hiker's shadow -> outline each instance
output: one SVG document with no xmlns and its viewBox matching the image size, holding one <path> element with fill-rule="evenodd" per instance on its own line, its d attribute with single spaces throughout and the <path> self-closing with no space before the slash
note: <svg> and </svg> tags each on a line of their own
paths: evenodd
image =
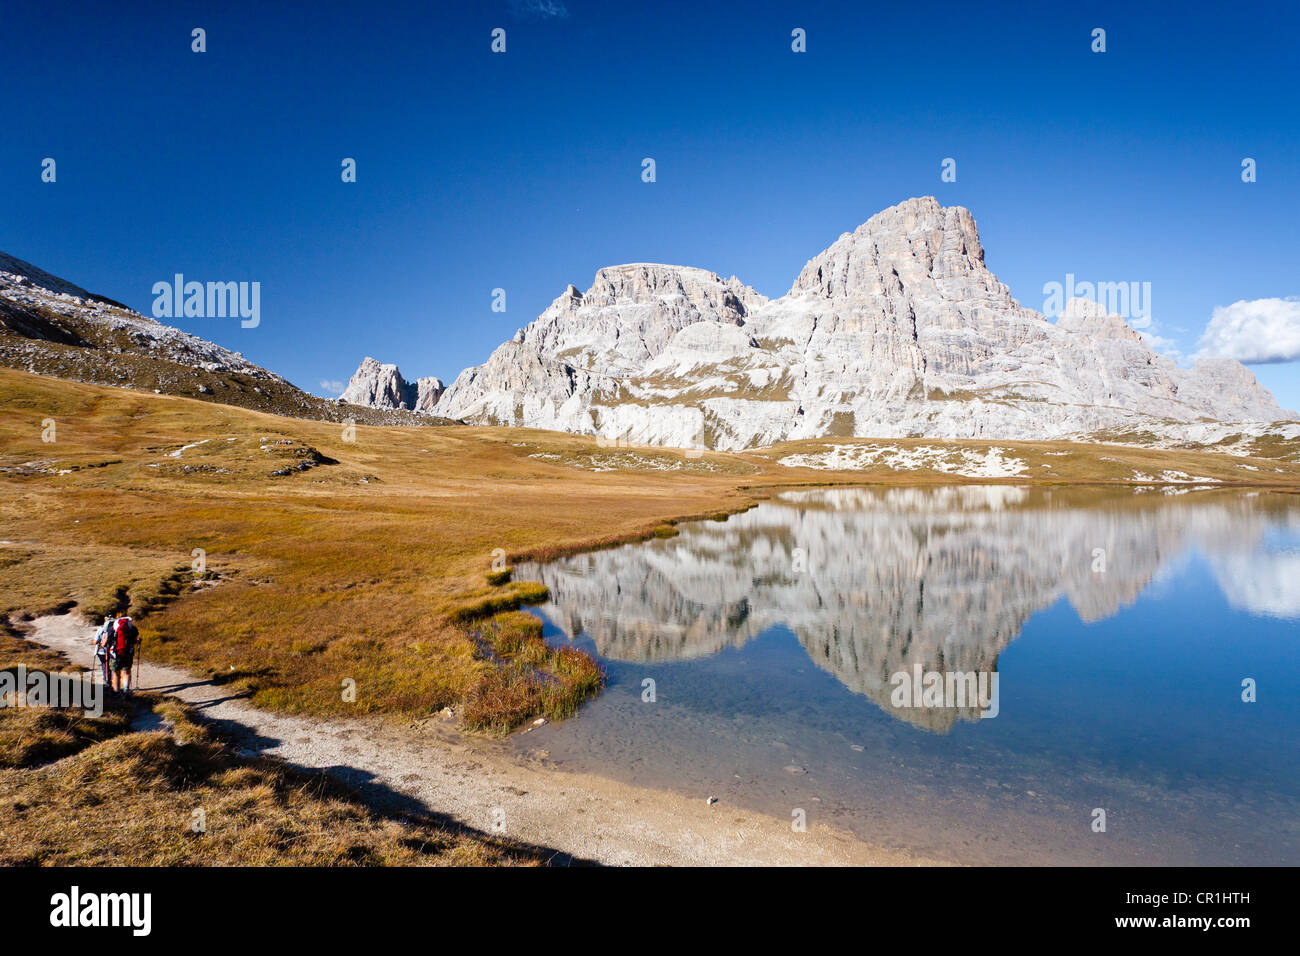
<svg viewBox="0 0 1300 956">
<path fill-rule="evenodd" d="M 344 764 L 335 764 L 323 767 L 308 767 L 266 752 L 282 744 L 278 739 L 257 734 L 244 725 L 232 720 L 211 719 L 207 719 L 217 732 L 235 744 L 246 754 L 271 759 L 288 768 L 301 779 L 319 779 L 323 776 L 331 781 L 331 786 L 342 786 L 385 817 L 434 826 L 448 832 L 466 835 L 476 839 L 499 843 L 508 854 L 522 854 L 553 866 L 598 866 L 599 862 L 514 838 L 489 834 L 443 813 L 433 810 L 420 800 L 386 784 L 373 772 Z"/>
<path fill-rule="evenodd" d="M 245 692 L 205 701 L 190 701 L 189 706 L 201 713 L 203 722 L 211 726 L 217 736 L 234 746 L 243 756 L 272 758 L 296 774 L 319 779 L 322 773 L 334 782 L 359 795 L 366 802 L 387 816 L 432 824 L 444 830 L 494 842 L 500 841 L 507 853 L 521 853 L 551 865 L 570 866 L 599 865 L 594 861 L 533 844 L 485 833 L 450 816 L 433 810 L 417 798 L 391 787 L 370 771 L 343 764 L 335 764 L 323 768 L 302 766 L 272 752 L 285 742 L 278 738 L 261 734 L 239 719 L 217 717 L 210 710 L 218 704 L 234 700 L 247 700 L 250 695 Z M 147 688 L 152 692 L 168 694 L 187 689 L 218 686 L 224 681 L 198 680 Z"/>
<path fill-rule="evenodd" d="M 195 710 L 200 712 L 214 707 L 226 702 L 239 701 L 247 701 L 251 695 L 247 694 L 234 694 L 228 696 L 198 703 L 191 703 L 190 706 Z"/>
<path fill-rule="evenodd" d="M 260 734 L 246 724 L 234 719 L 213 717 L 205 714 L 202 719 L 215 730 L 217 736 L 233 744 L 242 754 L 255 757 L 272 755 L 267 753 L 282 745 L 282 739 Z"/>
<path fill-rule="evenodd" d="M 341 764 L 335 764 L 321 769 L 350 788 L 359 792 L 370 802 L 377 804 L 397 813 L 410 814 L 429 815 L 430 811 L 423 802 L 384 783 L 372 772 L 355 767 Z"/>
<path fill-rule="evenodd" d="M 182 680 L 146 686 L 142 685 L 139 689 L 167 694 L 203 688 L 219 688 L 244 678 L 268 677 L 274 672 L 267 667 L 249 670 L 233 670 L 226 672 L 220 672 L 203 679 Z M 227 700 L 247 698 L 252 695 L 247 691 L 242 691 L 222 699 Z M 198 706 L 199 702 L 190 701 L 192 706 Z M 210 703 L 220 703 L 215 700 Z"/>
<path fill-rule="evenodd" d="M 373 772 L 346 765 L 335 765 L 323 768 L 323 772 L 361 796 L 364 801 L 387 815 L 433 825 L 449 831 L 491 841 L 502 840 L 510 848 L 539 858 L 550 866 L 599 866 L 596 861 L 511 838 L 502 838 L 481 831 L 450 816 L 431 809 L 423 802 L 384 783 Z M 310 773 L 311 769 L 294 765 L 299 770 Z"/>
<path fill-rule="evenodd" d="M 166 695 L 177 694 L 185 690 L 220 686 L 211 680 L 205 680 L 146 686 L 142 686 L 138 690 Z M 202 712 L 225 703 L 239 701 L 247 701 L 251 699 L 252 694 L 246 691 L 236 692 L 224 696 L 201 700 L 186 700 L 187 705 L 195 711 Z"/>
<path fill-rule="evenodd" d="M 173 694 L 184 690 L 198 688 L 216 686 L 211 680 L 195 680 L 193 681 L 154 685 L 141 685 L 139 690 L 167 694 Z"/>
</svg>

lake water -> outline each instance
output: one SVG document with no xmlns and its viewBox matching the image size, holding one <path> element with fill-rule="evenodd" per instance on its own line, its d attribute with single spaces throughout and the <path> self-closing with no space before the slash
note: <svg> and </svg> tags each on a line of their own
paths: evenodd
<svg viewBox="0 0 1300 956">
<path fill-rule="evenodd" d="M 553 598 L 538 609 L 552 643 L 571 642 L 597 655 L 609 673 L 608 689 L 575 718 L 514 737 L 512 745 L 566 767 L 721 801 L 773 814 L 852 831 L 869 842 L 967 863 L 1300 864 L 1300 494 L 1187 489 L 1108 490 L 954 486 L 793 490 L 725 521 L 683 522 L 680 535 L 516 569 L 518 578 L 546 582 Z M 1256 701 L 1242 701 L 1247 680 L 1254 681 Z"/>
</svg>

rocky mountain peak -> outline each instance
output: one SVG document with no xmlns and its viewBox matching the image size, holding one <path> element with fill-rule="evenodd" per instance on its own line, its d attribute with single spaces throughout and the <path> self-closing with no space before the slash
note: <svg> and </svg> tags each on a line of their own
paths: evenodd
<svg viewBox="0 0 1300 956">
<path fill-rule="evenodd" d="M 962 206 L 942 207 L 933 196 L 911 199 L 875 214 L 851 233 L 846 233 L 803 267 L 790 292 L 814 293 L 828 298 L 883 294 L 908 283 L 928 279 L 943 281 L 973 278 L 980 286 L 991 289 L 998 285 L 984 267 L 984 254 L 973 215 Z"/>
<path fill-rule="evenodd" d="M 479 422 L 566 430 L 649 444 L 737 449 L 785 440 L 820 437 L 1058 439 L 1107 430 L 1140 430 L 1155 421 L 1201 427 L 1205 421 L 1268 422 L 1289 417 L 1245 368 L 1230 360 L 1184 369 L 1153 351 L 1129 324 L 1086 301 L 1071 302 L 1057 323 L 1019 304 L 987 267 L 974 216 L 965 207 L 942 207 L 934 197 L 919 197 L 883 210 L 809 260 L 786 296 L 770 301 L 739 281 L 703 269 L 635 262 L 600 269 L 585 294 L 571 285 L 550 307 L 481 365 L 462 372 L 437 401 L 437 415 Z"/>
<path fill-rule="evenodd" d="M 397 365 L 381 363 L 368 356 L 363 359 L 340 398 L 342 402 L 382 409 L 402 409 L 431 412 L 444 390 L 442 381 L 433 377 L 422 378 L 411 384 L 403 378 Z"/>
<path fill-rule="evenodd" d="M 724 280 L 709 270 L 652 263 L 631 263 L 598 269 L 590 288 L 582 294 L 572 284 L 536 320 L 514 337 L 514 344 L 527 346 L 544 356 L 587 371 L 599 367 L 604 374 L 617 375 L 634 371 L 660 354 L 674 335 L 693 323 L 706 322 L 740 326 L 751 312 L 765 305 L 768 299 L 734 278 Z"/>
<path fill-rule="evenodd" d="M 413 402 L 408 384 L 403 380 L 396 364 L 384 364 L 368 356 L 363 359 L 341 396 L 341 400 L 348 403 L 388 409 L 410 408 Z"/>
<path fill-rule="evenodd" d="M 601 268 L 597 271 L 591 289 L 577 298 L 584 305 L 656 304 L 665 300 L 683 299 L 700 314 L 703 320 L 715 319 L 738 325 L 748 310 L 766 303 L 767 299 L 735 278 L 724 280 L 715 273 L 697 268 L 649 263 L 633 263 Z"/>
</svg>

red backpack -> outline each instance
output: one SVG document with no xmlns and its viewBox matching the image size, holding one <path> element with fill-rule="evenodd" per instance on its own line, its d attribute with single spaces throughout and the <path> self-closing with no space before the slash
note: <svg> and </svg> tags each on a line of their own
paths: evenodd
<svg viewBox="0 0 1300 956">
<path fill-rule="evenodd" d="M 119 619 L 116 623 L 114 631 L 109 642 L 109 649 L 111 654 L 116 657 L 124 656 L 131 653 L 138 638 L 138 631 L 130 618 L 125 617 Z"/>
</svg>

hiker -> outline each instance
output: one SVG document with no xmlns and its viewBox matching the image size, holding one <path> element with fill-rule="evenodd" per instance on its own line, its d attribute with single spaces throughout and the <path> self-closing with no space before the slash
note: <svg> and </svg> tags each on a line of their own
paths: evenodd
<svg viewBox="0 0 1300 956">
<path fill-rule="evenodd" d="M 129 615 L 116 620 L 108 637 L 107 646 L 112 674 L 111 690 L 129 695 L 131 691 L 131 668 L 139 642 L 139 633 Z"/>
<path fill-rule="evenodd" d="M 94 635 L 96 667 L 101 672 L 104 686 L 110 686 L 111 680 L 108 646 L 109 636 L 114 629 L 115 619 L 112 615 L 106 615 L 103 623 Z"/>
</svg>

